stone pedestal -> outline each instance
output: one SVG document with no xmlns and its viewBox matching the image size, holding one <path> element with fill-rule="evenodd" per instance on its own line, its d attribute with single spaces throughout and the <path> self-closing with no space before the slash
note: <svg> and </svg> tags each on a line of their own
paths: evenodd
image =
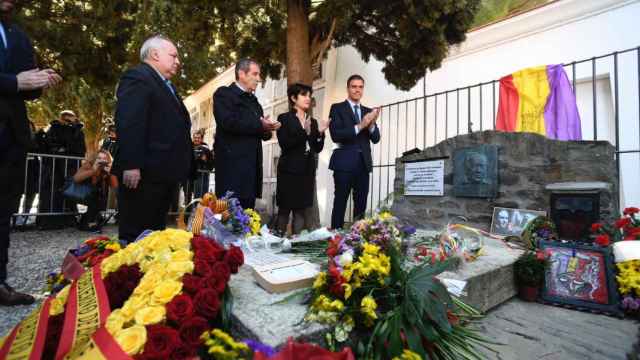
<svg viewBox="0 0 640 360">
<path fill-rule="evenodd" d="M 295 299 L 282 304 L 274 304 L 294 293 L 270 294 L 258 286 L 253 278 L 250 267 L 245 265 L 240 270 L 238 274 L 233 276 L 229 284 L 234 297 L 233 312 L 234 335 L 256 339 L 271 346 L 279 346 L 285 343 L 290 337 L 319 343 L 323 341 L 323 333 L 326 328 L 316 323 L 308 323 L 303 320 L 308 306 L 301 304 L 300 299 Z M 461 297 L 464 301 L 482 311 L 486 311 L 506 301 L 516 294 L 513 273 L 513 264 L 522 251 L 509 248 L 500 240 L 485 238 L 483 254 L 476 261 L 462 264 L 458 271 L 442 273 L 439 277 L 466 281 L 465 294 Z M 421 235 L 428 234 L 421 231 Z"/>
</svg>

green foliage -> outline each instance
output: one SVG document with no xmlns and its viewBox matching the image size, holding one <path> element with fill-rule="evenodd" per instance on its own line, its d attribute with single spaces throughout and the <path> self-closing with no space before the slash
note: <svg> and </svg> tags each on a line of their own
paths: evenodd
<svg viewBox="0 0 640 360">
<path fill-rule="evenodd" d="M 538 259 L 536 252 L 531 251 L 527 251 L 518 258 L 514 264 L 514 270 L 516 283 L 519 285 L 530 286 L 541 286 L 544 280 L 545 272 L 547 261 L 543 259 Z"/>
<path fill-rule="evenodd" d="M 188 0 L 89 0 L 67 1 L 43 0 L 19 2 L 18 20 L 33 40 L 42 67 L 53 67 L 63 76 L 66 86 L 48 92 L 30 107 L 31 115 L 39 126 L 48 123 L 62 108 L 70 108 L 78 113 L 87 126 L 88 144 L 96 143 L 113 111 L 115 89 L 119 78 L 125 69 L 138 63 L 138 50 L 143 40 L 154 33 L 164 33 L 175 41 L 180 52 L 183 70 L 174 82 L 183 95 L 195 90 L 241 57 L 252 57 L 262 64 L 263 74 L 273 78 L 280 78 L 289 51 L 291 56 L 296 56 L 296 49 L 286 49 L 287 2 L 278 0 L 214 0 L 210 1 Z M 394 1 L 376 0 L 362 1 L 330 0 L 320 1 L 301 0 L 308 15 L 310 47 L 312 66 L 322 60 L 328 45 L 353 45 L 365 61 L 375 58 L 384 63 L 383 71 L 387 80 L 400 89 L 410 89 L 430 70 L 438 69 L 450 45 L 460 43 L 471 25 L 480 0 L 414 0 Z"/>
<path fill-rule="evenodd" d="M 478 27 L 507 17 L 515 13 L 525 11 L 549 2 L 549 0 L 482 0 L 473 22 L 473 27 Z"/>
<path fill-rule="evenodd" d="M 405 292 L 399 296 L 401 300 L 397 306 L 383 315 L 376 325 L 369 339 L 368 345 L 359 351 L 367 358 L 385 359 L 400 355 L 405 347 L 426 359 L 481 359 L 480 353 L 472 346 L 476 345 L 486 347 L 488 342 L 473 330 L 450 321 L 449 315 L 461 319 L 480 315 L 477 311 L 450 296 L 445 286 L 434 278 L 440 273 L 456 266 L 454 258 L 433 265 L 425 264 L 417 266 L 411 270 L 402 277 L 394 277 L 392 264 L 392 283 Z"/>
</svg>

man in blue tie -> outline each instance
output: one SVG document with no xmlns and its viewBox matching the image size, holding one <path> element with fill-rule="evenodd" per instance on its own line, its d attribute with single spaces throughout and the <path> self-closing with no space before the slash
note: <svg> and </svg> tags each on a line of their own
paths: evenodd
<svg viewBox="0 0 640 360">
<path fill-rule="evenodd" d="M 347 81 L 347 88 L 348 98 L 344 102 L 333 104 L 330 110 L 330 132 L 332 140 L 338 145 L 331 157 L 329 167 L 333 172 L 335 188 L 334 199 L 331 221 L 331 227 L 335 229 L 343 227 L 347 201 L 350 193 L 353 192 L 354 212 L 354 219 L 361 219 L 365 213 L 369 188 L 369 174 L 372 170 L 372 160 L 370 143 L 377 144 L 380 140 L 380 134 L 376 121 L 380 113 L 380 108 L 371 109 L 360 104 L 364 88 L 364 79 L 359 75 L 351 75 Z"/>
<path fill-rule="evenodd" d="M 179 73 L 180 65 L 179 55 L 176 46 L 169 38 L 159 35 L 151 37 L 144 42 L 140 51 L 141 64 L 126 71 L 120 80 L 117 90 L 117 101 L 115 115 L 116 134 L 118 138 L 119 149 L 114 161 L 113 172 L 118 178 L 119 236 L 121 240 L 134 241 L 145 229 L 162 230 L 166 227 L 168 211 L 178 189 L 178 184 L 193 176 L 195 171 L 190 132 L 191 124 L 189 114 L 175 88 L 169 80 Z"/>
<path fill-rule="evenodd" d="M 33 48 L 26 34 L 10 21 L 16 1 L 0 0 L 0 75 L 0 305 L 8 306 L 34 303 L 34 297 L 16 291 L 7 284 L 7 272 L 10 225 L 11 215 L 17 211 L 24 184 L 24 179 L 27 149 L 31 146 L 32 135 L 24 101 L 39 98 L 42 89 L 52 87 L 62 80 L 52 69 L 41 70 L 36 68 Z"/>
</svg>

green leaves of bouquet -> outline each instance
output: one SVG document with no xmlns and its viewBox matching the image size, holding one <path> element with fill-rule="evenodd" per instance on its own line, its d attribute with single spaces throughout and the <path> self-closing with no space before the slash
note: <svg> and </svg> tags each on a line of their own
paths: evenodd
<svg viewBox="0 0 640 360">
<path fill-rule="evenodd" d="M 478 312 L 450 295 L 443 284 L 435 279 L 436 275 L 455 266 L 456 259 L 449 259 L 434 265 L 424 264 L 415 267 L 407 272 L 400 269 L 398 282 L 400 291 L 398 306 L 386 314 L 379 320 L 365 349 L 365 358 L 382 359 L 398 356 L 407 348 L 425 359 L 478 359 L 482 358 L 473 345 L 485 346 L 488 342 L 472 330 L 464 327 L 471 318 L 481 316 Z"/>
</svg>

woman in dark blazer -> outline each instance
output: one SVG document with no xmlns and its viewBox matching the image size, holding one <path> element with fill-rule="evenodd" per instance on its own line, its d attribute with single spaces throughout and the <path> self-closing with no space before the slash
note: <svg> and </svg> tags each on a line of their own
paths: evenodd
<svg viewBox="0 0 640 360">
<path fill-rule="evenodd" d="M 276 199 L 278 208 L 277 230 L 283 234 L 286 232 L 290 214 L 293 211 L 292 233 L 297 234 L 304 228 L 304 215 L 305 209 L 313 205 L 317 153 L 322 151 L 324 144 L 324 132 L 328 127 L 328 123 L 322 123 L 319 128 L 318 121 L 308 115 L 311 105 L 312 87 L 303 84 L 297 83 L 289 86 L 287 93 L 291 111 L 279 115 L 277 120 L 283 125 L 277 131 L 277 137 L 282 152 L 278 163 Z"/>
</svg>

